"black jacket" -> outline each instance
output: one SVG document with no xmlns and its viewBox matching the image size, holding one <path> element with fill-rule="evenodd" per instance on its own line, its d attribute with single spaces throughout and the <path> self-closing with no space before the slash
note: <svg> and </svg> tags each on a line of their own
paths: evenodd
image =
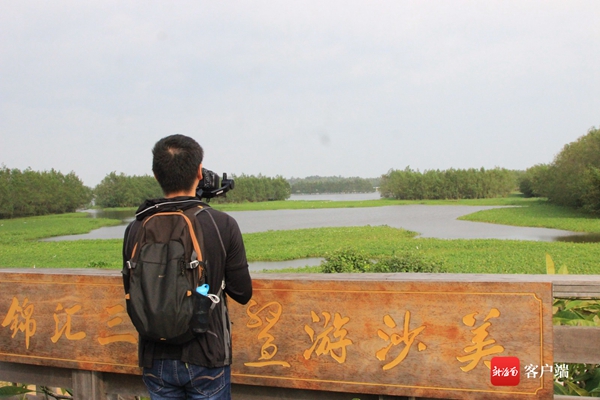
<svg viewBox="0 0 600 400">
<path fill-rule="evenodd" d="M 188 197 L 176 197 L 178 198 L 148 200 L 136 211 L 136 219 L 126 228 L 123 249 L 123 280 L 125 292 L 129 292 L 129 272 L 126 262 L 130 259 L 137 232 L 144 218 L 157 212 L 181 210 L 191 207 L 202 205 L 206 210 L 197 215 L 204 237 L 204 258 L 207 263 L 207 282 L 210 286 L 210 292 L 216 295 L 224 280 L 225 284 L 224 294 L 242 304 L 246 304 L 252 296 L 252 285 L 241 233 L 236 221 L 227 214 L 213 209 L 196 198 Z M 231 339 L 230 322 L 226 307 L 227 299 L 223 294 L 222 300 L 213 311 L 208 331 L 200 337 L 182 345 L 171 345 L 140 339 L 139 348 L 139 366 L 151 367 L 153 359 L 177 359 L 187 363 L 213 368 L 231 364 Z"/>
</svg>

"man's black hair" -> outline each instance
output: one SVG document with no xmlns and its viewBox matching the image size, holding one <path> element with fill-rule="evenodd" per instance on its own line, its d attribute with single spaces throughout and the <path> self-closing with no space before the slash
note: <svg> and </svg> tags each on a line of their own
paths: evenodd
<svg viewBox="0 0 600 400">
<path fill-rule="evenodd" d="M 203 148 L 193 139 L 183 135 L 177 134 L 163 138 L 156 143 L 152 151 L 153 155 L 153 160 L 152 169 L 156 178 L 165 194 L 169 194 L 178 192 L 191 190 L 195 180 L 199 166 L 202 162 L 203 158 Z"/>
</svg>

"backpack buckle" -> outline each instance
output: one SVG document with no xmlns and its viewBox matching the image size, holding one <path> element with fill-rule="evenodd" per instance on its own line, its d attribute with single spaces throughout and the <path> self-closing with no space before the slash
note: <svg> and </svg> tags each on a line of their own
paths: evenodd
<svg viewBox="0 0 600 400">
<path fill-rule="evenodd" d="M 191 261 L 188 265 L 188 269 L 193 269 L 197 268 L 200 264 L 201 263 L 197 260 L 193 260 L 195 261 Z"/>
<path fill-rule="evenodd" d="M 132 270 L 130 269 L 135 269 L 136 267 L 136 263 L 131 261 L 128 261 L 126 262 L 128 269 Z"/>
</svg>

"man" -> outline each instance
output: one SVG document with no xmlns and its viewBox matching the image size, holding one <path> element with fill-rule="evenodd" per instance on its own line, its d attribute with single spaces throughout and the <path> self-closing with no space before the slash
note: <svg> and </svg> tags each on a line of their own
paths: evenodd
<svg viewBox="0 0 600 400">
<path fill-rule="evenodd" d="M 196 197 L 196 189 L 202 177 L 203 149 L 194 139 L 181 135 L 172 135 L 158 141 L 153 150 L 153 172 L 163 191 L 165 198 L 148 200 L 139 208 L 134 221 L 126 229 L 123 249 L 125 293 L 129 293 L 129 271 L 126 262 L 131 259 L 136 234 L 144 218 L 157 212 L 182 210 L 200 205 L 207 209 L 197 215 L 204 237 L 204 257 L 207 267 L 207 282 L 211 288 L 220 288 L 224 282 L 224 293 L 241 304 L 246 304 L 251 298 L 252 288 L 242 236 L 236 221 L 226 214 L 213 209 Z M 208 331 L 183 345 L 170 345 L 140 338 L 139 349 L 139 363 L 143 370 L 143 379 L 151 395 L 151 400 L 180 399 L 196 399 L 223 400 L 231 398 L 230 389 L 231 339 L 229 318 L 226 307 L 226 299 L 223 294 L 221 301 L 212 312 Z"/>
</svg>

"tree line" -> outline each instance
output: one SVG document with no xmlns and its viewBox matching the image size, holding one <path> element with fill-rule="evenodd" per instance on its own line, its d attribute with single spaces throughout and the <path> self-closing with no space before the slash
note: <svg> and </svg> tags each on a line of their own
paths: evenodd
<svg viewBox="0 0 600 400">
<path fill-rule="evenodd" d="M 136 176 L 129 176 L 122 173 L 110 172 L 93 190 L 95 205 L 104 208 L 127 207 L 136 207 L 142 204 L 146 199 L 159 198 L 163 196 L 162 189 L 154 177 L 150 175 Z"/>
<path fill-rule="evenodd" d="M 526 170 L 520 181 L 520 190 L 528 197 L 545 197 L 554 204 L 582 209 L 591 213 L 600 213 L 600 129 L 592 128 L 586 134 L 575 141 L 565 145 L 550 164 L 538 164 Z"/>
<path fill-rule="evenodd" d="M 379 179 L 372 179 L 356 177 L 351 177 L 347 178 L 339 176 L 326 177 L 316 176 L 311 176 L 304 178 L 292 178 L 288 180 L 291 186 L 291 193 L 307 194 L 330 193 L 369 193 L 375 191 L 375 187 L 379 185 Z"/>
<path fill-rule="evenodd" d="M 264 176 L 260 174 L 257 176 L 241 174 L 243 175 L 231 175 L 235 183 L 235 188 L 227 193 L 225 197 L 219 197 L 215 199 L 218 202 L 230 203 L 253 202 L 284 200 L 290 198 L 290 185 L 285 178 L 280 176 L 272 177 Z"/>
<path fill-rule="evenodd" d="M 408 166 L 403 170 L 391 170 L 381 178 L 380 190 L 381 197 L 406 200 L 435 199 L 472 199 L 502 197 L 507 196 L 518 187 L 515 172 L 503 168 L 485 169 L 467 169 L 427 170 L 423 173 Z"/>
<path fill-rule="evenodd" d="M 18 169 L 12 169 L 2 166 L 0 170 L 0 218 L 12 218 L 50 214 L 57 214 L 69 212 L 73 212 L 77 209 L 90 203 L 92 196 L 92 190 L 84 185 L 74 172 L 65 175 L 54 170 L 39 172 L 28 169 L 22 171 Z"/>
<path fill-rule="evenodd" d="M 565 145 L 550 164 L 538 164 L 524 171 L 513 171 L 502 168 L 486 169 L 458 169 L 417 171 L 407 167 L 403 170 L 391 170 L 378 179 L 310 176 L 306 178 L 292 178 L 287 180 L 280 176 L 274 177 L 245 175 L 233 176 L 235 180 L 235 190 L 230 191 L 225 198 L 216 198 L 216 202 L 252 202 L 288 199 L 291 193 L 322 193 L 373 192 L 378 185 L 382 197 L 411 200 L 422 199 L 471 199 L 507 196 L 518 187 L 526 197 L 547 197 L 550 202 L 560 205 L 579 208 L 592 213 L 600 213 L 600 129 L 592 128 L 586 134 L 575 141 Z M 74 172 L 65 175 L 53 169 L 41 172 L 30 170 L 9 169 L 3 164 L 0 168 L 0 218 L 12 218 L 36 215 L 71 212 L 94 203 L 101 207 L 136 207 L 149 198 L 158 198 L 163 196 L 160 186 L 152 176 L 128 176 L 122 173 L 111 172 L 93 189 L 86 187 Z"/>
<path fill-rule="evenodd" d="M 93 205 L 104 208 L 127 207 L 137 207 L 147 199 L 163 197 L 163 192 L 155 178 L 149 175 L 139 176 L 129 176 L 122 173 L 111 172 L 93 189 L 84 185 L 74 172 L 65 175 L 54 170 L 39 172 L 28 169 L 23 171 L 2 166 L 0 170 L 0 219 L 71 212 Z M 219 202 L 251 202 L 288 199 L 290 195 L 290 184 L 282 177 L 242 175 L 232 177 L 235 181 L 235 190 L 228 192 L 226 197 L 220 197 L 212 201 Z"/>
<path fill-rule="evenodd" d="M 154 177 L 149 175 L 141 176 L 129 176 L 112 172 L 103 179 L 93 190 L 96 205 L 104 208 L 121 207 L 137 207 L 147 199 L 164 197 L 160 186 Z M 290 194 L 289 184 L 281 177 L 252 176 L 243 174 L 238 176 L 231 176 L 235 183 L 235 188 L 227 193 L 226 197 L 218 197 L 210 201 L 221 202 L 253 202 L 273 200 L 286 200 Z"/>
</svg>

